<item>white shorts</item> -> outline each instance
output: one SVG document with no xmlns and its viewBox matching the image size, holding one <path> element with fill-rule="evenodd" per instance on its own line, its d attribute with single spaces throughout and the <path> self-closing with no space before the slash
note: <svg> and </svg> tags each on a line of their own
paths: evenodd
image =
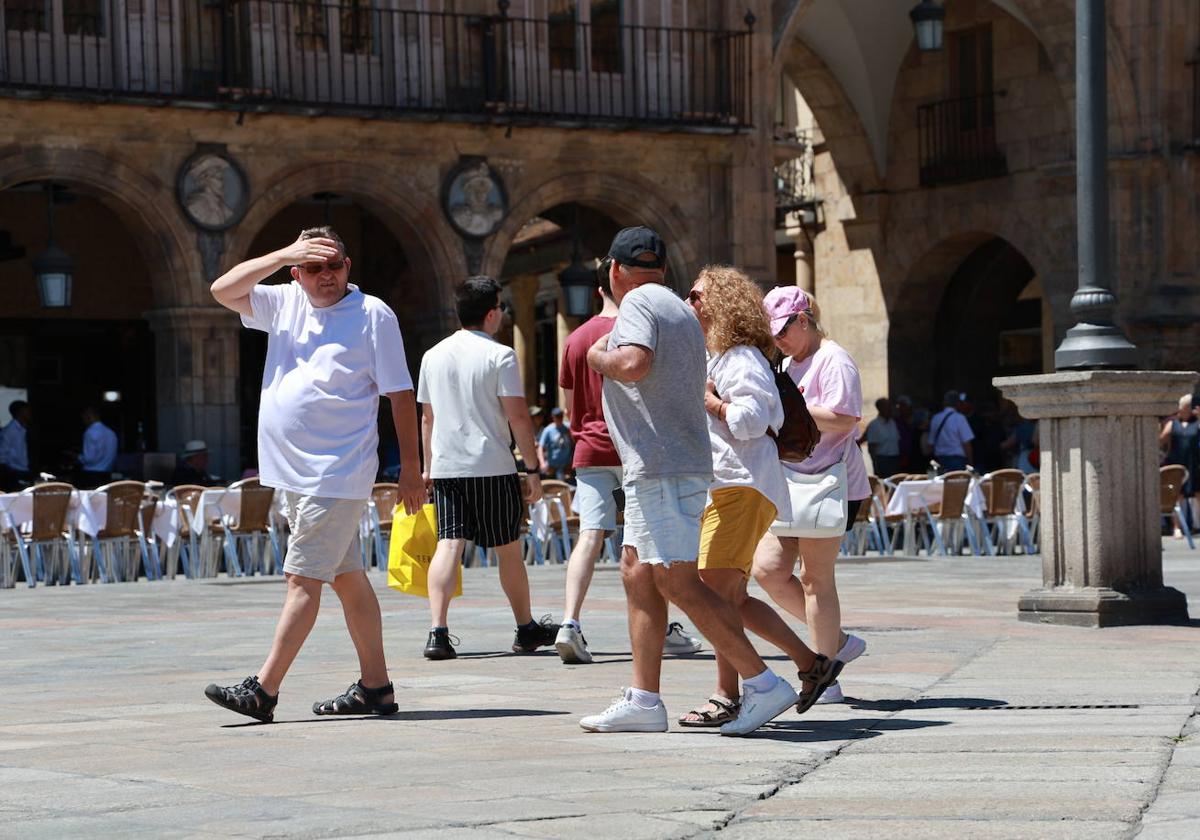
<svg viewBox="0 0 1200 840">
<path fill-rule="evenodd" d="M 673 562 L 698 562 L 702 514 L 706 505 L 711 478 L 707 475 L 635 480 L 625 484 L 626 498 L 624 544 L 635 549 L 640 562 L 668 566 Z"/>
<path fill-rule="evenodd" d="M 623 470 L 621 466 L 606 467 L 581 467 L 576 470 L 576 482 L 575 503 L 578 507 L 580 531 L 589 530 L 615 531 L 617 526 L 617 517 L 618 507 L 614 493 L 621 489 Z"/>
<path fill-rule="evenodd" d="M 340 574 L 364 570 L 360 547 L 359 529 L 367 501 L 310 496 L 282 490 L 283 510 L 289 524 L 290 536 L 283 572 L 330 583 Z"/>
</svg>

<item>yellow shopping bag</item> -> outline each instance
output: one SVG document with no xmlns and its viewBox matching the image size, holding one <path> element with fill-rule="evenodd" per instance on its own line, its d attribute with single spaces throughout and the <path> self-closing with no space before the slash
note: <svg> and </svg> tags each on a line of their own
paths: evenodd
<svg viewBox="0 0 1200 840">
<path fill-rule="evenodd" d="M 391 588 L 410 594 L 428 597 L 427 579 L 429 566 L 437 546 L 437 530 L 435 509 L 432 504 L 425 504 L 417 514 L 406 515 L 402 506 L 395 508 L 389 551 L 388 572 L 388 584 Z M 462 595 L 462 572 L 459 564 L 457 585 L 452 597 Z"/>
</svg>

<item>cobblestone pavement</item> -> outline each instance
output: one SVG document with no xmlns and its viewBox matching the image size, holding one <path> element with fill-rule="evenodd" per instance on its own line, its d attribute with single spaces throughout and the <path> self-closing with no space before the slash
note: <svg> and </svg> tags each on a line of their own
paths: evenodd
<svg viewBox="0 0 1200 840">
<path fill-rule="evenodd" d="M 784 716 L 748 740 L 674 727 L 668 734 L 588 735 L 576 719 L 603 708 L 630 676 L 623 596 L 615 568 L 598 570 L 583 622 L 598 662 L 564 667 L 554 653 L 511 656 L 512 624 L 493 569 L 467 570 L 464 597 L 453 604 L 452 631 L 462 639 L 458 661 L 430 663 L 419 656 L 428 624 L 425 602 L 381 589 L 387 643 L 402 712 L 386 719 L 315 719 L 310 704 L 340 691 L 358 676 L 337 601 L 329 590 L 316 629 L 284 686 L 275 725 L 258 725 L 211 705 L 201 694 L 206 682 L 237 682 L 261 664 L 284 589 L 277 581 L 168 582 L 0 591 L 0 678 L 7 710 L 0 727 L 0 837 L 583 837 L 660 838 L 704 836 L 877 838 L 1196 838 L 1200 834 L 1200 744 L 1196 714 L 1200 681 L 1200 620 L 1190 626 L 1088 630 L 1017 623 L 1016 597 L 1040 580 L 1037 557 L 847 562 L 839 570 L 846 626 L 869 641 L 867 653 L 843 672 L 847 703 Z M 675 717 L 711 692 L 714 666 L 708 651 L 665 664 L 664 699 Z M 1200 554 L 1167 540 L 1166 580 L 1190 594 L 1192 616 L 1200 619 Z M 532 569 L 535 606 L 560 617 L 563 575 L 559 566 Z M 793 674 L 772 650 L 781 673 Z"/>
</svg>

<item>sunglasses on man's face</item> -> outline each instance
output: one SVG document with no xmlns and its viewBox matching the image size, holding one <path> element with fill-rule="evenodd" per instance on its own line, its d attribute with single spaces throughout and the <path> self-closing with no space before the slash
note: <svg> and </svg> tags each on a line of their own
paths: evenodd
<svg viewBox="0 0 1200 840">
<path fill-rule="evenodd" d="M 337 271 L 342 269 L 345 265 L 345 260 L 336 260 L 323 263 L 306 263 L 300 267 L 309 275 L 316 275 L 327 269 L 331 271 Z"/>
</svg>

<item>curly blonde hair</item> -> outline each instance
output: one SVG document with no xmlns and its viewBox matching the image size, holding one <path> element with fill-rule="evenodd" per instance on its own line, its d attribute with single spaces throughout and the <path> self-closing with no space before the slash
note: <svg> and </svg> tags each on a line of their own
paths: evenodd
<svg viewBox="0 0 1200 840">
<path fill-rule="evenodd" d="M 739 345 L 757 347 L 768 359 L 776 352 L 767 316 L 762 304 L 762 289 L 740 270 L 730 265 L 707 265 L 701 269 L 697 279 L 704 282 L 703 294 L 699 302 L 701 312 L 709 322 L 707 341 L 711 350 L 720 353 Z"/>
</svg>

